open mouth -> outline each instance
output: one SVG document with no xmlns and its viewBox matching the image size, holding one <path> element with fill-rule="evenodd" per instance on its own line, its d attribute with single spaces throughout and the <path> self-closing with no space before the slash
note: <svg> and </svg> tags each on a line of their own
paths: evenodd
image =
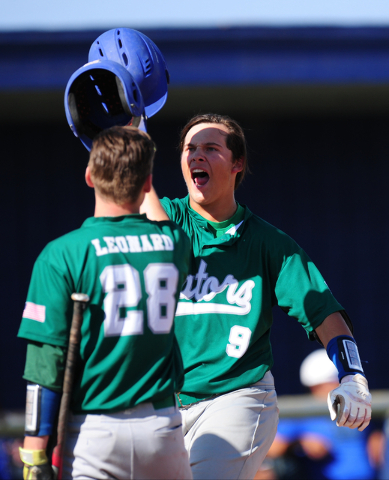
<svg viewBox="0 0 389 480">
<path fill-rule="evenodd" d="M 192 179 L 196 186 L 204 186 L 209 181 L 209 177 L 208 173 L 203 170 L 199 169 L 195 169 L 191 172 L 192 176 Z"/>
</svg>

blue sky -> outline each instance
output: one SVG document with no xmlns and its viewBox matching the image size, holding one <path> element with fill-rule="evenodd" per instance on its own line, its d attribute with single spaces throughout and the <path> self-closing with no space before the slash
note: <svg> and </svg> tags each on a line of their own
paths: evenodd
<svg viewBox="0 0 389 480">
<path fill-rule="evenodd" d="M 389 0 L 236 0 L 145 0 L 139 1 L 125 0 L 4 0 L 1 5 L 0 31 L 35 30 L 104 29 L 122 26 L 137 28 L 176 27 L 200 27 L 258 25 L 323 25 L 382 26 L 389 25 Z"/>
</svg>

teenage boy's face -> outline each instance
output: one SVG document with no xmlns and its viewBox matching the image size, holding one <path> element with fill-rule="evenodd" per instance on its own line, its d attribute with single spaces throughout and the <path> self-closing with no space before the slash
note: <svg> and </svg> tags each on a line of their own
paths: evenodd
<svg viewBox="0 0 389 480">
<path fill-rule="evenodd" d="M 227 149 L 226 142 L 228 131 L 224 125 L 207 123 L 203 123 L 195 126 L 189 130 L 185 138 L 181 161 L 182 172 L 187 186 L 191 201 L 203 206 L 210 205 L 221 202 L 230 201 L 234 194 L 235 178 L 237 173 L 243 169 L 240 162 L 234 164 L 231 150 Z"/>
</svg>

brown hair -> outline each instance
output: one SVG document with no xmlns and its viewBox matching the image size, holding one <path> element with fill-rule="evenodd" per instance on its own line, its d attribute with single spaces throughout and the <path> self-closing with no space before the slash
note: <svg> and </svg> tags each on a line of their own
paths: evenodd
<svg viewBox="0 0 389 480">
<path fill-rule="evenodd" d="M 192 117 L 183 128 L 180 134 L 179 149 L 182 154 L 183 151 L 185 138 L 190 129 L 196 125 L 204 123 L 219 124 L 224 125 L 228 130 L 226 141 L 226 146 L 232 153 L 234 163 L 235 162 L 241 159 L 243 160 L 243 167 L 242 171 L 237 173 L 235 181 L 235 191 L 243 180 L 246 174 L 249 170 L 247 156 L 247 152 L 245 136 L 243 130 L 237 122 L 228 116 L 208 113 L 210 114 L 202 114 Z"/>
<path fill-rule="evenodd" d="M 114 126 L 99 133 L 94 139 L 89 159 L 89 166 L 92 180 L 97 191 L 104 197 L 113 200 L 116 204 L 135 203 L 147 178 L 152 171 L 154 157 L 156 149 L 153 141 L 148 134 L 134 127 L 125 126 L 125 127 Z"/>
</svg>

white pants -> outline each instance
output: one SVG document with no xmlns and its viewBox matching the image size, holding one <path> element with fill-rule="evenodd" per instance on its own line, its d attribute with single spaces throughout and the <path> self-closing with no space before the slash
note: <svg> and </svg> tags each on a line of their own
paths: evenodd
<svg viewBox="0 0 389 480">
<path fill-rule="evenodd" d="M 263 379 L 250 387 L 241 389 L 181 408 L 185 446 L 188 452 L 194 480 L 207 479 L 253 479 L 268 451 L 275 437 L 278 423 L 278 415 L 277 398 L 272 374 L 268 371 Z"/>
<path fill-rule="evenodd" d="M 181 415 L 176 406 L 155 410 L 151 403 L 145 403 L 120 413 L 105 415 L 71 415 L 67 436 L 62 479 L 119 479 L 124 480 L 137 479 L 192 479 L 187 453 L 185 449 L 182 431 Z"/>
</svg>

